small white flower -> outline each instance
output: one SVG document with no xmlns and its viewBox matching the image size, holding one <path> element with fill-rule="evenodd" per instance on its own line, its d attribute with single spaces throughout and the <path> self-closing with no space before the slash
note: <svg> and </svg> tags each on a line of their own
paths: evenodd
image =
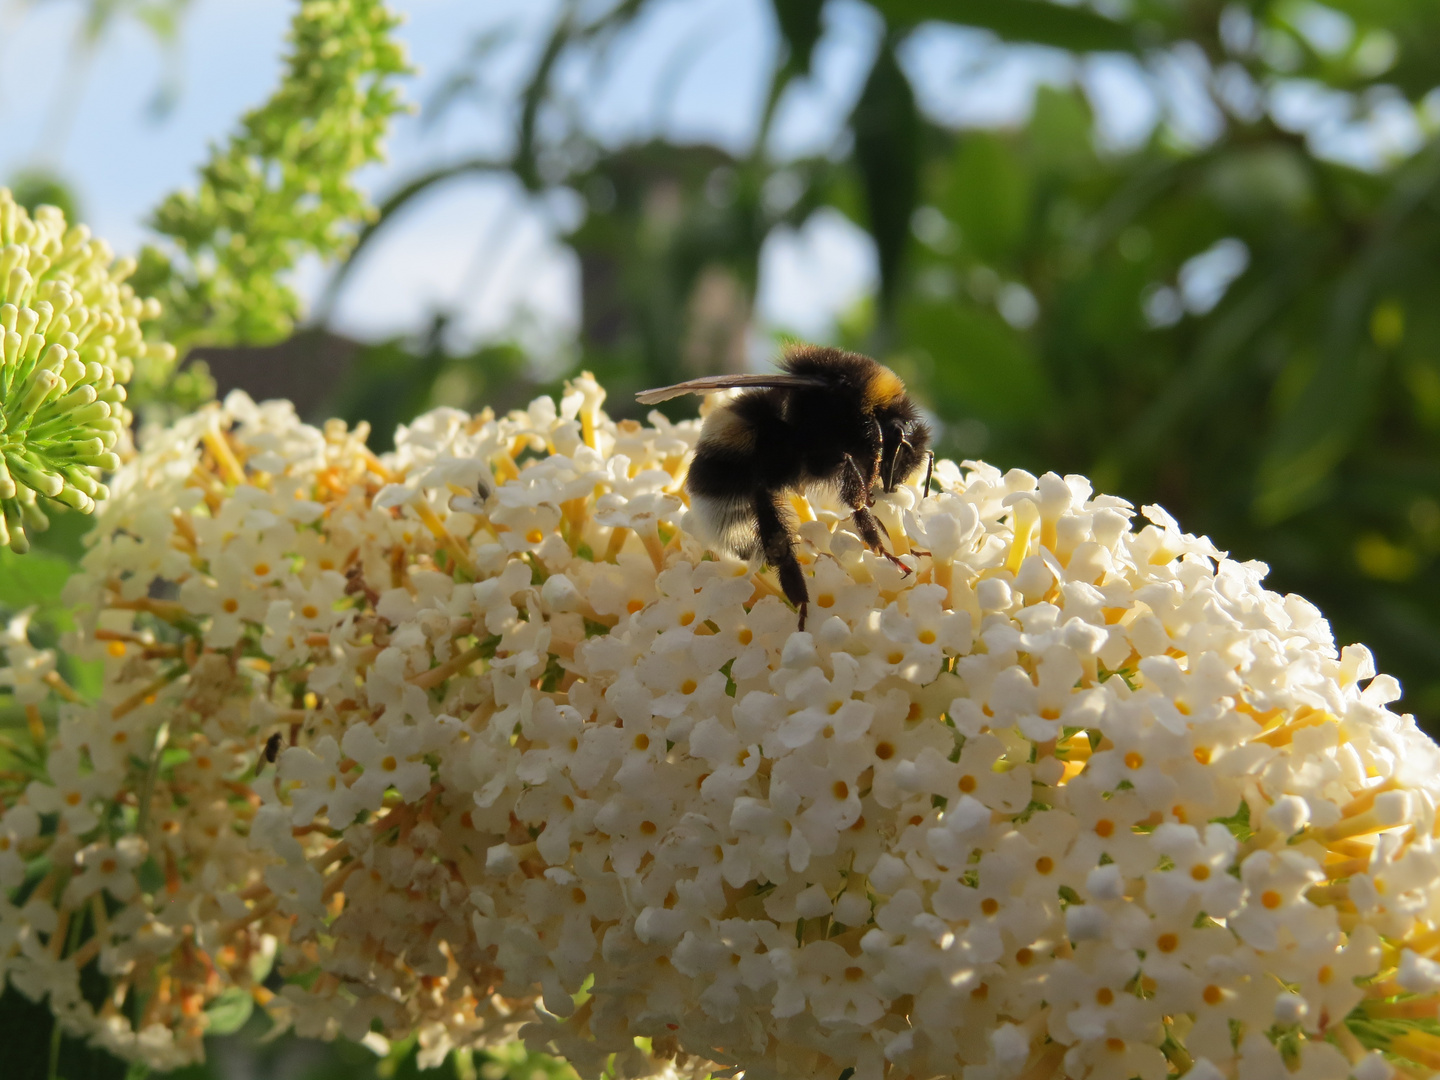
<svg viewBox="0 0 1440 1080">
<path fill-rule="evenodd" d="M 26 872 L 26 862 L 21 850 L 24 845 L 38 836 L 40 829 L 40 818 L 34 807 L 26 804 L 19 804 L 8 809 L 0 818 L 0 890 L 9 891 L 17 888 L 23 883 Z"/>
<path fill-rule="evenodd" d="M 108 798 L 113 794 L 117 778 L 113 775 L 83 770 L 79 751 L 62 748 L 52 751 L 47 762 L 50 782 L 34 781 L 28 787 L 26 793 L 28 801 L 41 814 L 57 813 L 69 830 L 79 837 L 87 833 L 99 822 L 95 810 L 97 801 Z"/>
<path fill-rule="evenodd" d="M 1440 990 L 1440 964 L 1433 960 L 1419 956 L 1412 950 L 1407 949 L 1401 953 L 1399 969 L 1396 978 L 1400 986 L 1411 993 L 1427 993 Z"/>
<path fill-rule="evenodd" d="M 45 678 L 55 671 L 56 658 L 53 650 L 33 648 L 29 640 L 27 627 L 35 609 L 29 608 L 10 619 L 0 640 L 0 647 L 4 650 L 5 664 L 0 670 L 0 687 L 8 688 L 19 705 L 34 705 L 44 701 L 50 690 Z"/>
<path fill-rule="evenodd" d="M 407 803 L 419 799 L 430 788 L 431 768 L 423 760 L 414 760 L 424 752 L 424 731 L 414 727 L 394 727 L 387 731 L 383 740 L 370 725 L 361 724 L 350 727 L 346 732 L 341 747 L 347 756 L 355 760 L 364 771 L 349 789 L 358 809 L 378 811 L 385 792 L 393 787 Z"/>
<path fill-rule="evenodd" d="M 132 870 L 146 857 L 146 844 L 138 837 L 126 837 L 114 846 L 106 844 L 92 844 L 78 853 L 75 860 L 82 870 L 66 885 L 65 902 L 73 907 L 78 906 L 90 896 L 103 890 L 116 900 L 123 902 L 130 900 L 139 889 Z"/>
</svg>

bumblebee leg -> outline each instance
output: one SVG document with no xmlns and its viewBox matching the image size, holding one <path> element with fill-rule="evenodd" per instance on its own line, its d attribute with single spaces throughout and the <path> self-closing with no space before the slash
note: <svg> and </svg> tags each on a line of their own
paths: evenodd
<svg viewBox="0 0 1440 1080">
<path fill-rule="evenodd" d="M 869 511 L 869 487 L 851 455 L 846 455 L 846 467 L 841 482 L 841 498 L 852 510 L 853 520 L 863 541 L 876 553 L 882 555 L 901 569 L 902 573 L 908 576 L 913 571 L 902 560 L 886 549 L 883 542 L 881 532 L 885 525 Z"/>
<path fill-rule="evenodd" d="M 760 543 L 767 563 L 775 568 L 784 595 L 799 611 L 799 631 L 804 630 L 808 608 L 808 591 L 800 564 L 796 556 L 790 530 L 779 507 L 776 496 L 762 491 L 755 495 L 755 514 Z"/>
<path fill-rule="evenodd" d="M 874 476 L 868 477 L 863 473 L 852 455 L 846 453 L 844 457 L 840 486 L 842 501 L 853 508 L 863 504 L 867 507 L 875 505 L 871 493 L 875 480 Z"/>
</svg>

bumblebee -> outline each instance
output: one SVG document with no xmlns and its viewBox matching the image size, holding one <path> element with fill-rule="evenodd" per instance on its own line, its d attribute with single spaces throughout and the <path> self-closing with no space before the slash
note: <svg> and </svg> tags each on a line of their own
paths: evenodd
<svg viewBox="0 0 1440 1080">
<path fill-rule="evenodd" d="M 759 553 L 776 570 L 784 595 L 799 611 L 799 630 L 805 629 L 809 593 L 794 548 L 792 516 L 783 494 L 813 486 L 831 486 L 851 512 L 862 541 L 909 574 L 911 570 L 882 544 L 881 525 L 870 511 L 876 485 L 888 493 L 915 473 L 926 456 L 933 469 L 929 431 L 898 375 L 869 357 L 828 347 L 796 346 L 787 350 L 778 373 L 705 377 L 637 394 L 639 403 L 652 404 L 685 394 L 740 388 L 746 391 L 709 414 L 704 422 L 686 483 L 699 535 L 710 545 L 747 559 Z M 924 490 L 928 491 L 931 471 L 927 468 Z"/>
</svg>

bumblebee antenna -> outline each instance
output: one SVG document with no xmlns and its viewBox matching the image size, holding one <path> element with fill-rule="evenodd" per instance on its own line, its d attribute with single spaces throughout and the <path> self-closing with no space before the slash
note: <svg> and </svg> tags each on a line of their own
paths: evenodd
<svg viewBox="0 0 1440 1080">
<path fill-rule="evenodd" d="M 898 464 L 899 454 L 900 447 L 910 447 L 911 445 L 908 441 L 902 437 L 899 445 L 896 449 L 896 453 L 892 456 L 885 486 L 886 492 L 893 492 L 895 489 L 895 471 Z"/>
<path fill-rule="evenodd" d="M 930 487 L 934 464 L 935 455 L 933 450 L 928 452 L 928 458 L 927 469 L 924 484 L 922 490 L 922 499 L 929 496 L 930 492 Z"/>
</svg>

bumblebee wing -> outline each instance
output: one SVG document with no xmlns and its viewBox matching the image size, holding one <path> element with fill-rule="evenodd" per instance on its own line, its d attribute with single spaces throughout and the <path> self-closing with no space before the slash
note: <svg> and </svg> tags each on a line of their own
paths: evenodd
<svg viewBox="0 0 1440 1080">
<path fill-rule="evenodd" d="M 702 377 L 666 387 L 642 391 L 635 396 L 638 403 L 649 405 L 687 394 L 703 394 L 715 391 L 734 388 L 806 388 L 823 387 L 829 385 L 825 380 L 816 377 L 778 373 L 761 374 L 739 374 Z"/>
</svg>

